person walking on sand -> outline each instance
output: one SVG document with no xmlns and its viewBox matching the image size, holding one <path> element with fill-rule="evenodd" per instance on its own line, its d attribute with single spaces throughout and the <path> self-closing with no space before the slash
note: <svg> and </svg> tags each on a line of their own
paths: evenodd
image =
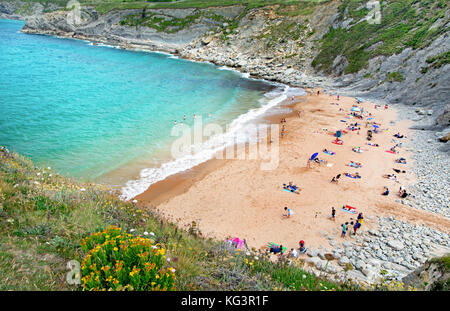
<svg viewBox="0 0 450 311">
<path fill-rule="evenodd" d="M 318 90 L 317 93 L 318 97 L 320 94 L 320 90 Z"/>
<path fill-rule="evenodd" d="M 331 218 L 331 220 L 335 221 L 335 217 L 336 211 L 334 207 L 332 207 Z"/>
<path fill-rule="evenodd" d="M 342 226 L 342 230 L 341 237 L 344 238 L 346 237 L 347 228 L 348 222 L 344 223 L 340 226 Z"/>
</svg>

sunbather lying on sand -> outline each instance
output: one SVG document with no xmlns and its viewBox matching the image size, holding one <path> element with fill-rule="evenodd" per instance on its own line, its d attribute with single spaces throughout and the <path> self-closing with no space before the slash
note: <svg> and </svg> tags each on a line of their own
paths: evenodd
<svg viewBox="0 0 450 311">
<path fill-rule="evenodd" d="M 294 186 L 283 184 L 283 189 L 290 192 L 298 194 L 300 194 L 300 192 L 298 191 L 302 190 L 298 187 L 293 185 Z"/>
<path fill-rule="evenodd" d="M 393 180 L 397 180 L 396 176 L 393 174 L 386 174 L 382 176 L 385 178 L 387 178 Z"/>
<path fill-rule="evenodd" d="M 361 153 L 364 151 L 359 147 L 353 147 L 352 150 L 353 151 L 357 153 Z"/>
<path fill-rule="evenodd" d="M 401 158 L 398 159 L 394 162 L 402 164 L 406 164 L 406 159 L 401 157 Z"/>
<path fill-rule="evenodd" d="M 350 164 L 346 165 L 348 166 L 356 168 L 358 168 L 362 167 L 362 164 L 358 162 L 350 161 Z"/>
<path fill-rule="evenodd" d="M 361 178 L 361 177 L 357 171 L 356 173 L 352 174 L 348 173 L 344 173 L 347 177 L 356 178 Z"/>
<path fill-rule="evenodd" d="M 406 173 L 406 171 L 405 170 L 401 170 L 393 168 L 393 170 L 397 173 Z"/>
</svg>

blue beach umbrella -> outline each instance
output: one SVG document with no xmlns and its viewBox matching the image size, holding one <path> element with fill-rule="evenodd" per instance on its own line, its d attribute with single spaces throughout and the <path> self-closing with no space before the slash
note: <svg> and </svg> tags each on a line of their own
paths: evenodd
<svg viewBox="0 0 450 311">
<path fill-rule="evenodd" d="M 351 111 L 358 111 L 359 113 L 360 109 L 361 108 L 356 107 L 353 107 L 352 106 Z"/>
<path fill-rule="evenodd" d="M 336 131 L 335 136 L 335 137 L 339 137 L 338 138 L 342 136 L 342 132 L 340 131 Z"/>
<path fill-rule="evenodd" d="M 314 160 L 318 155 L 318 153 L 314 153 L 311 157 L 310 160 Z"/>
<path fill-rule="evenodd" d="M 375 124 L 372 126 L 375 128 L 379 128 L 379 126 Z"/>
</svg>

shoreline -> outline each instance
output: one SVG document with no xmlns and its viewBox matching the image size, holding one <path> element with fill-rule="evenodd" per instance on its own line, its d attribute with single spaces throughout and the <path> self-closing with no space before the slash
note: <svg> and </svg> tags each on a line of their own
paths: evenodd
<svg viewBox="0 0 450 311">
<path fill-rule="evenodd" d="M 288 133 L 284 139 L 280 139 L 280 167 L 270 173 L 260 172 L 256 164 L 246 160 L 210 160 L 207 168 L 200 167 L 196 177 L 181 185 L 182 190 L 170 187 L 176 183 L 177 177 L 160 183 L 137 197 L 139 204 L 156 211 L 181 228 L 189 227 L 194 221 L 204 236 L 221 240 L 228 236 L 245 238 L 249 247 L 257 250 L 267 242 L 281 243 L 289 248 L 294 248 L 300 239 L 306 240 L 309 255 L 304 258 L 318 270 L 316 265 L 321 253 L 331 252 L 336 259 L 343 258 L 348 247 L 367 250 L 367 240 L 385 244 L 389 251 L 392 239 L 384 236 L 383 227 L 392 227 L 393 232 L 405 228 L 417 235 L 427 228 L 438 229 L 429 234 L 439 235 L 439 245 L 430 247 L 426 253 L 448 251 L 450 245 L 440 237 L 450 234 L 450 220 L 439 215 L 404 205 L 396 195 L 399 186 L 404 185 L 409 191 L 409 185 L 417 181 L 412 169 L 416 164 L 411 161 L 413 154 L 409 148 L 402 147 L 398 156 L 383 152 L 392 145 L 392 135 L 398 131 L 409 136 L 410 121 L 401 120 L 394 108 L 373 110 L 373 105 L 365 101 L 362 105 L 382 119 L 382 127 L 388 131 L 378 134 L 375 141 L 380 147 L 363 146 L 365 152 L 359 155 L 345 149 L 356 143 L 361 144 L 366 128 L 361 128 L 361 134 L 349 133 L 343 138 L 345 142 L 343 146 L 327 145 L 334 139 L 326 133 L 331 130 L 330 124 L 339 120 L 341 112 L 331 113 L 333 109 L 343 105 L 348 108 L 356 99 L 348 97 L 340 98 L 339 106 L 329 105 L 336 101 L 334 96 L 322 93 L 320 102 L 315 102 L 317 96 L 308 94 L 305 102 L 292 104 L 293 113 L 289 115 L 279 115 L 274 119 L 286 118 Z M 343 239 L 339 237 L 339 224 L 350 220 L 353 216 L 340 210 L 341 203 L 354 206 L 365 215 L 365 223 L 356 236 Z M 325 146 L 337 152 L 336 158 L 343 151 L 343 159 L 334 158 L 332 167 L 316 167 L 310 170 L 305 168 L 306 160 L 303 156 L 308 148 L 319 151 Z M 417 258 L 401 265 L 399 257 L 382 253 L 377 260 L 401 275 L 414 269 L 423 258 L 413 253 Z M 338 185 L 330 185 L 329 178 L 348 169 L 352 174 L 356 170 L 342 165 L 349 160 L 357 160 L 358 155 L 364 165 L 359 171 L 363 179 L 355 181 L 343 176 Z M 393 173 L 391 167 L 402 169 L 402 165 L 393 165 L 393 158 L 402 156 L 408 159 L 407 174 L 396 174 L 401 183 L 382 178 L 382 174 Z M 281 184 L 292 181 L 303 189 L 298 196 L 282 191 Z M 357 265 L 359 255 L 348 259 L 357 270 L 349 274 L 361 278 L 368 278 Z M 292 208 L 295 213 L 289 220 L 281 217 L 283 205 Z M 328 216 L 332 205 L 337 209 L 337 220 L 333 223 Z M 387 185 L 392 192 L 388 197 L 381 196 L 382 185 Z M 302 109 L 301 119 L 295 113 L 296 109 Z M 320 159 L 332 159 L 320 153 Z M 245 191 L 246 185 L 251 187 L 252 191 Z M 324 127 L 328 127 L 328 131 L 319 131 Z M 422 243 L 419 239 L 410 243 Z M 341 262 L 335 268 L 340 271 Z M 344 267 L 347 259 L 342 261 Z M 164 192 L 167 187 L 172 189 Z"/>
<path fill-rule="evenodd" d="M 139 202 L 151 202 L 152 207 L 155 207 L 169 200 L 174 197 L 182 194 L 186 192 L 197 182 L 203 179 L 204 177 L 233 160 L 229 159 L 216 159 L 217 154 L 224 152 L 224 150 L 221 150 L 210 159 L 184 171 L 179 172 L 169 176 L 164 179 L 152 184 L 143 192 L 132 198 L 137 200 Z M 286 113 L 282 112 L 264 116 L 259 119 L 259 123 L 262 121 L 270 124 L 279 123 L 279 118 L 288 118 L 296 114 L 293 108 L 299 103 L 301 103 L 305 96 L 296 96 L 297 98 L 293 104 L 288 98 L 274 107 L 282 107 L 293 111 Z M 245 143 L 245 155 L 248 156 L 249 143 Z M 233 148 L 237 148 L 238 144 L 234 143 Z"/>
</svg>

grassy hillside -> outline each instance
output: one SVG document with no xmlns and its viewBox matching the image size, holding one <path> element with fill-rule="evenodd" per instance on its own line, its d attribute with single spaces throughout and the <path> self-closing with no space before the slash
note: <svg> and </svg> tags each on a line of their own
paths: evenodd
<svg viewBox="0 0 450 311">
<path fill-rule="evenodd" d="M 98 12 L 102 14 L 115 10 L 130 9 L 136 9 L 151 8 L 155 9 L 160 8 L 171 8 L 175 9 L 180 8 L 203 8 L 223 6 L 240 5 L 246 6 L 248 8 L 254 8 L 277 4 L 286 5 L 302 5 L 305 3 L 316 3 L 327 2 L 328 0 L 260 0 L 167 0 L 163 1 L 157 0 L 140 1 L 132 0 L 78 0 L 81 5 L 95 7 Z M 64 0 L 21 0 L 24 2 L 38 2 L 42 4 L 46 7 L 49 3 L 53 3 L 61 7 L 65 7 L 68 1 Z"/>
<path fill-rule="evenodd" d="M 0 147 L 0 290 L 75 290 L 84 288 L 66 284 L 67 261 L 75 259 L 82 263 L 82 277 L 95 283 L 86 282 L 84 289 L 149 289 L 143 285 L 154 284 L 155 275 L 141 275 L 146 267 L 150 269 L 154 263 L 161 276 L 174 269 L 175 290 L 282 290 L 346 290 L 358 288 L 349 284 L 338 284 L 313 276 L 302 269 L 305 263 L 299 260 L 290 265 L 285 261 L 273 263 L 253 250 L 238 251 L 228 247 L 221 242 L 203 238 L 194 223 L 190 228 L 182 230 L 163 220 L 150 210 L 141 209 L 138 205 L 122 201 L 111 191 L 99 185 L 82 184 L 55 174 L 51 169 L 37 168 L 27 159 Z M 139 252 L 129 253 L 133 248 L 139 247 Z M 119 278 L 119 268 L 126 272 Z M 141 280 L 132 279 L 137 275 Z"/>
<path fill-rule="evenodd" d="M 445 14 L 448 9 L 448 1 L 444 0 L 388 0 L 380 1 L 381 7 L 381 24 L 369 24 L 365 19 L 369 11 L 365 6 L 366 0 L 344 0 L 339 9 L 339 21 L 347 20 L 349 23 L 347 27 L 330 28 L 329 32 L 322 38 L 320 52 L 312 63 L 314 67 L 328 73 L 332 71 L 333 62 L 337 56 L 341 55 L 345 57 L 349 63 L 344 73 L 355 73 L 368 65 L 369 59 L 381 55 L 388 56 L 399 53 L 406 48 L 420 49 L 430 44 L 433 40 L 446 31 L 445 27 L 436 27 L 435 23 L 441 19 L 446 19 Z"/>
</svg>

